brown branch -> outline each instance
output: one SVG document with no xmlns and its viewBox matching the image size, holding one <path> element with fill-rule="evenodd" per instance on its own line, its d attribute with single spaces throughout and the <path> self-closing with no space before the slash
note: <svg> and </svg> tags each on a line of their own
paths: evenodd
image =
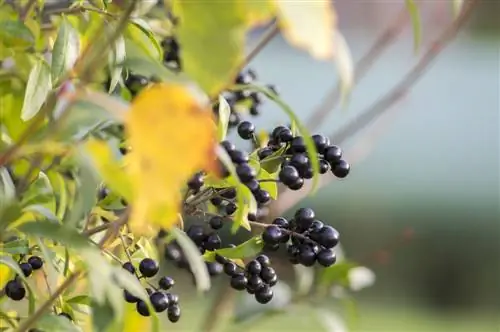
<svg viewBox="0 0 500 332">
<path fill-rule="evenodd" d="M 366 74 L 372 67 L 385 50 L 393 43 L 400 34 L 408 21 L 408 12 L 405 7 L 396 17 L 394 21 L 376 40 L 364 56 L 356 63 L 354 74 L 354 82 L 355 84 L 362 80 Z M 320 105 L 315 110 L 306 122 L 307 127 L 312 130 L 318 127 L 332 110 L 336 107 L 341 98 L 341 85 L 339 82 L 323 99 Z"/>
</svg>

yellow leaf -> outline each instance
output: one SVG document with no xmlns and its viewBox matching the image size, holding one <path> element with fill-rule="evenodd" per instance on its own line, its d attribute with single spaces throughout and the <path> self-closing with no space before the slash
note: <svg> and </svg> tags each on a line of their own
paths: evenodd
<svg viewBox="0 0 500 332">
<path fill-rule="evenodd" d="M 135 305 L 127 303 L 125 306 L 126 311 L 124 316 L 125 318 L 123 324 L 123 328 L 122 332 L 150 331 L 151 327 L 151 317 L 146 317 L 142 316 L 138 313 Z"/>
<path fill-rule="evenodd" d="M 252 0 L 246 0 L 246 15 L 248 24 L 251 26 L 261 25 L 266 23 L 272 19 L 275 14 L 276 10 L 274 3 L 270 0 L 262 0 L 258 1 Z"/>
<path fill-rule="evenodd" d="M 12 273 L 10 268 L 6 265 L 2 264 L 0 264 L 0 289 L 3 289 L 6 284 L 10 279 Z"/>
<path fill-rule="evenodd" d="M 216 128 L 212 113 L 208 105 L 203 105 L 186 86 L 171 83 L 154 85 L 142 91 L 135 99 L 125 121 L 132 150 L 127 156 L 128 162 L 127 166 L 134 190 L 132 205 L 132 212 L 129 222 L 132 232 L 145 235 L 150 234 L 162 227 L 168 229 L 176 223 L 180 205 L 182 188 L 193 174 L 200 170 L 212 171 L 216 169 L 215 154 Z"/>
<path fill-rule="evenodd" d="M 322 60 L 328 60 L 333 58 L 334 52 L 334 32 L 336 28 L 337 20 L 335 11 L 331 0 L 311 1 L 274 0 L 278 10 L 278 17 L 284 35 L 290 44 L 308 51 L 314 58 Z"/>
</svg>

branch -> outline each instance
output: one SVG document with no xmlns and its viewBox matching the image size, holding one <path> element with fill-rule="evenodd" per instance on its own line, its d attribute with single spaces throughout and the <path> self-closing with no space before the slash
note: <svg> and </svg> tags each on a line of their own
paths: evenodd
<svg viewBox="0 0 500 332">
<path fill-rule="evenodd" d="M 407 9 L 403 8 L 394 21 L 376 40 L 367 52 L 358 62 L 355 67 L 354 78 L 354 83 L 358 83 L 372 67 L 378 58 L 382 55 L 383 51 L 393 43 L 400 34 L 408 21 L 408 16 Z M 324 120 L 331 110 L 332 111 L 341 99 L 341 85 L 338 83 L 323 99 L 321 103 L 312 114 L 306 122 L 307 127 L 312 130 L 318 127 Z"/>
</svg>

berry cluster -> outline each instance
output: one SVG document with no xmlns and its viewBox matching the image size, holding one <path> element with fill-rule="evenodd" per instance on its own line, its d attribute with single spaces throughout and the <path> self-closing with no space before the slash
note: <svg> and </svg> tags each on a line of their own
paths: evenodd
<svg viewBox="0 0 500 332">
<path fill-rule="evenodd" d="M 262 254 L 246 264 L 244 268 L 240 267 L 235 263 L 220 255 L 216 255 L 216 260 L 224 266 L 224 273 L 231 278 L 230 284 L 233 289 L 240 291 L 245 290 L 250 294 L 254 294 L 256 301 L 262 304 L 268 303 L 273 297 L 273 292 L 271 288 L 278 282 L 278 277 L 274 269 L 270 265 L 270 260 L 268 256 Z"/>
<path fill-rule="evenodd" d="M 6 296 L 15 301 L 19 301 L 23 299 L 26 294 L 26 290 L 22 282 L 21 278 L 17 276 L 12 280 L 8 281 L 5 287 L 5 292 Z M 38 256 L 32 256 L 28 258 L 27 262 L 19 263 L 19 266 L 23 273 L 24 277 L 29 277 L 35 269 L 36 270 L 41 269 L 43 265 L 43 260 Z"/>
<path fill-rule="evenodd" d="M 153 288 L 146 288 L 151 304 L 157 313 L 167 311 L 168 319 L 174 323 L 180 319 L 181 311 L 179 304 L 179 296 L 168 291 L 174 286 L 175 282 L 171 277 L 164 276 L 158 280 L 158 287 L 154 287 L 148 283 Z M 131 262 L 127 262 L 122 265 L 122 268 L 135 275 L 139 278 L 152 278 L 158 273 L 159 269 L 157 262 L 150 258 L 145 258 L 140 262 L 139 267 L 140 277 L 137 273 L 136 269 Z M 124 297 L 126 302 L 136 304 L 136 309 L 139 314 L 143 316 L 150 316 L 150 312 L 146 302 L 138 298 L 126 290 L 124 290 Z"/>
<path fill-rule="evenodd" d="M 301 264 L 305 266 L 313 266 L 316 262 L 325 267 L 328 267 L 334 264 L 336 260 L 336 255 L 332 249 L 339 243 L 339 233 L 332 227 L 324 224 L 315 218 L 315 214 L 313 210 L 309 208 L 301 208 L 295 212 L 295 216 L 290 221 L 282 217 L 276 218 L 270 226 L 266 227 L 262 235 L 262 238 L 265 244 L 265 248 L 270 251 L 275 251 L 279 249 L 280 244 L 288 243 L 287 250 L 290 262 L 294 264 Z"/>
</svg>

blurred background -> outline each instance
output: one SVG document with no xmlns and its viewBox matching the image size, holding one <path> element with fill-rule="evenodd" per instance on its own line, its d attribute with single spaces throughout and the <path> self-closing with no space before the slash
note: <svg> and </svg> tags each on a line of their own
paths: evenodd
<svg viewBox="0 0 500 332">
<path fill-rule="evenodd" d="M 300 202 L 299 206 L 312 206 L 321 220 L 337 227 L 341 233 L 343 248 L 348 258 L 361 262 L 376 273 L 375 285 L 356 293 L 357 313 L 350 327 L 353 331 L 500 331 L 499 205 L 500 1 L 483 1 L 460 36 L 446 48 L 424 76 L 385 116 L 365 130 L 378 126 L 376 135 L 367 136 L 364 129 L 343 144 L 347 154 L 353 149 L 364 152 L 352 164 L 351 175 L 345 180 L 332 182 L 315 195 Z M 454 19 L 450 1 L 420 1 L 423 35 L 421 50 L 414 51 L 412 26 L 409 21 L 400 37 L 386 50 L 366 77 L 357 85 L 345 106 L 337 107 L 315 132 L 331 134 L 348 123 L 394 87 L 413 66 L 432 41 Z M 280 37 L 276 37 L 251 64 L 264 84 L 275 84 L 283 99 L 289 103 L 300 118 L 305 121 L 338 80 L 334 64 L 315 61 L 305 53 L 292 48 Z M 335 1 L 341 30 L 350 46 L 354 60 L 359 59 L 405 6 L 403 1 L 341 1 Z M 323 326 L 315 321 L 314 315 L 304 308 L 300 311 L 278 316 L 241 329 L 256 331 L 287 330 L 321 331 Z M 199 330 L 194 317 L 200 318 L 209 303 L 193 294 L 193 306 L 184 306 L 186 315 L 178 330 Z M 262 116 L 255 120 L 256 128 L 268 130 L 284 122 L 285 114 L 269 102 Z M 248 46 L 255 45 L 263 30 L 257 30 L 250 37 Z M 283 270 L 279 275 L 285 279 L 293 279 L 293 270 Z M 193 313 L 193 320 L 185 317 Z"/>
</svg>

